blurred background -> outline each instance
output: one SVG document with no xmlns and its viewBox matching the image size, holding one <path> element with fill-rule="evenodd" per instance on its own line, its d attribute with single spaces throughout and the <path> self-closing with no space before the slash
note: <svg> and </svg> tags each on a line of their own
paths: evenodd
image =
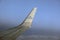
<svg viewBox="0 0 60 40">
<path fill-rule="evenodd" d="M 60 0 L 0 0 L 0 30 L 5 30 L 9 28 L 13 28 L 13 27 L 17 26 L 22 23 L 22 22 L 26 17 L 32 9 L 32 8 L 37 7 L 37 11 L 34 19 L 32 25 L 32 27 L 24 33 L 22 34 L 25 35 L 47 35 L 60 36 Z"/>
</svg>

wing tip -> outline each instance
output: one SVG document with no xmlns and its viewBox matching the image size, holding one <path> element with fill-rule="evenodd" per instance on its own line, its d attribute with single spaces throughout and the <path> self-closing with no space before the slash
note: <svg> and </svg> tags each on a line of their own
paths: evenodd
<svg viewBox="0 0 60 40">
<path fill-rule="evenodd" d="M 37 9 L 37 7 L 34 7 L 34 9 Z"/>
</svg>

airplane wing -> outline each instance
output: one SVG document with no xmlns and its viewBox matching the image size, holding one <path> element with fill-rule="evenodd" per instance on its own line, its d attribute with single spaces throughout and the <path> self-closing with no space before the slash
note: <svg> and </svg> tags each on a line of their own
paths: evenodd
<svg viewBox="0 0 60 40">
<path fill-rule="evenodd" d="M 38 8 L 33 8 L 32 10 L 25 19 L 21 24 L 16 27 L 8 29 L 8 30 L 1 32 L 0 33 L 0 40 L 15 40 L 18 36 L 29 28 L 30 28 L 34 17 L 35 13 L 37 9 Z"/>
</svg>

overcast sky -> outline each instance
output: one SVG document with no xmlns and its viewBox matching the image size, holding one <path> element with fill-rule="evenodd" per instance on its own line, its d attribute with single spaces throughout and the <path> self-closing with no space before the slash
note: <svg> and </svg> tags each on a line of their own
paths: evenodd
<svg viewBox="0 0 60 40">
<path fill-rule="evenodd" d="M 7 25 L 9 26 L 10 25 L 12 27 L 12 26 L 16 26 L 19 25 L 23 21 L 32 9 L 32 8 L 37 7 L 37 11 L 34 20 L 33 20 L 32 28 L 52 28 L 57 30 L 58 29 L 59 30 L 60 29 L 60 0 L 0 0 L 0 24 L 1 25 L 0 28 L 8 28 L 4 26 Z M 9 27 L 8 27 L 9 28 Z"/>
</svg>

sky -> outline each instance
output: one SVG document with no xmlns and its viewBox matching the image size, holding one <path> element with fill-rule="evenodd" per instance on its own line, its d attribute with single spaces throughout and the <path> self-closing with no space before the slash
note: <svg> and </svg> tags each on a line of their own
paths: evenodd
<svg viewBox="0 0 60 40">
<path fill-rule="evenodd" d="M 37 7 L 37 11 L 32 24 L 32 28 L 38 29 L 42 28 L 45 29 L 49 29 L 60 30 L 60 0 L 0 0 L 0 29 L 8 28 L 16 26 L 20 24 L 21 24 L 21 23 L 26 17 L 32 9 L 32 8 Z"/>
</svg>

